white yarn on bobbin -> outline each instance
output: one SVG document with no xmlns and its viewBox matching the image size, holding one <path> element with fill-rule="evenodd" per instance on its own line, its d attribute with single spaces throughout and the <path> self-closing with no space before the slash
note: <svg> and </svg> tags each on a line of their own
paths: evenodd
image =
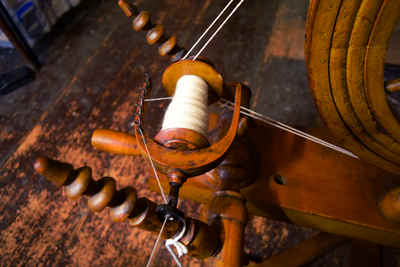
<svg viewBox="0 0 400 267">
<path fill-rule="evenodd" d="M 173 128 L 184 128 L 192 130 L 207 137 L 208 123 L 208 110 L 207 106 L 208 96 L 208 87 L 207 82 L 202 79 L 201 77 L 193 75 L 183 75 L 178 81 L 176 87 L 174 96 L 165 114 L 162 126 L 162 130 Z"/>
</svg>

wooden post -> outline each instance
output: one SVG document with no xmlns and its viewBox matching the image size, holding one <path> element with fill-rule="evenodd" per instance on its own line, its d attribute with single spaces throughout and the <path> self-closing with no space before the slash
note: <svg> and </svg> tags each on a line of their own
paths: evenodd
<svg viewBox="0 0 400 267">
<path fill-rule="evenodd" d="M 243 253 L 244 237 L 244 229 L 247 222 L 247 212 L 244 199 L 239 192 L 225 190 L 227 191 L 220 191 L 216 192 L 208 207 L 207 216 L 209 224 L 221 224 L 222 227 L 223 243 L 222 251 L 216 256 L 216 267 L 242 267 L 244 251 Z"/>
</svg>

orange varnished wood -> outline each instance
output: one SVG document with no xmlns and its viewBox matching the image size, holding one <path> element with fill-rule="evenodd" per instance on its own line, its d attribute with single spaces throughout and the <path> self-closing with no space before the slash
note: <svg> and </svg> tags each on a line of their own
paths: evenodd
<svg viewBox="0 0 400 267">
<path fill-rule="evenodd" d="M 176 36 L 170 36 L 172 37 L 165 36 L 165 31 L 163 26 L 159 24 L 154 25 L 151 20 L 151 14 L 147 11 L 141 11 L 139 14 L 136 5 L 131 4 L 124 0 L 121 0 L 117 3 L 127 17 L 133 18 L 132 22 L 132 26 L 133 30 L 137 32 L 142 31 L 147 31 L 146 40 L 149 45 L 153 45 L 157 43 L 160 43 L 158 50 L 160 56 L 170 55 L 173 62 L 177 61 L 184 56 L 185 49 L 178 46 Z"/>
<path fill-rule="evenodd" d="M 47 179 L 56 185 L 60 187 L 64 185 L 67 193 L 67 197 L 75 200 L 81 196 L 85 195 L 89 196 L 88 204 L 91 210 L 98 213 L 108 207 L 110 208 L 110 215 L 113 221 L 118 222 L 128 221 L 131 225 L 151 232 L 158 233 L 162 225 L 162 222 L 156 211 L 157 204 L 145 198 L 141 198 L 137 199 L 136 192 L 132 187 L 126 187 L 117 191 L 116 188 L 116 181 L 110 177 L 105 177 L 97 181 L 93 180 L 91 174 L 91 169 L 88 167 L 84 167 L 74 170 L 72 165 L 40 156 L 36 161 L 34 165 L 35 170 L 41 174 Z M 219 233 L 216 228 L 213 228 L 202 222 L 191 218 L 185 218 L 187 228 L 182 240 L 187 247 L 191 256 L 203 259 L 214 255 L 218 253 L 221 247 Z M 168 221 L 161 236 L 166 239 L 174 237 L 181 230 L 181 224 L 177 221 Z"/>
<path fill-rule="evenodd" d="M 100 150 L 111 153 L 127 155 L 140 155 L 141 152 L 137 145 L 136 138 L 135 136 L 130 135 L 112 130 L 98 129 L 93 132 L 91 139 L 91 143 L 93 147 Z"/>
<path fill-rule="evenodd" d="M 144 266 L 155 237 L 139 229 L 130 229 L 121 224 L 110 223 L 105 212 L 95 215 L 87 213 L 84 199 L 72 204 L 61 195 L 48 191 L 53 188 L 36 174 L 32 173 L 29 162 L 39 153 L 47 153 L 60 159 L 69 160 L 78 166 L 84 163 L 95 166 L 94 175 L 98 177 L 108 174 L 118 177 L 118 183 L 125 186 L 131 185 L 147 196 L 156 197 L 144 188 L 144 181 L 152 176 L 147 160 L 140 157 L 125 157 L 101 153 L 89 147 L 91 130 L 99 127 L 117 129 L 126 132 L 132 132 L 128 126 L 132 119 L 132 104 L 136 101 L 135 92 L 142 81 L 142 65 L 156 80 L 167 60 L 159 58 L 147 48 L 143 47 L 143 41 L 130 31 L 129 22 L 120 10 L 111 7 L 117 3 L 88 1 L 94 7 L 87 10 L 84 2 L 84 17 L 78 16 L 82 23 L 77 26 L 70 25 L 70 31 L 64 32 L 61 37 L 61 49 L 53 49 L 45 75 L 39 75 L 39 90 L 26 90 L 42 93 L 47 91 L 45 84 L 54 84 L 63 93 L 49 106 L 46 92 L 37 104 L 44 106 L 34 116 L 21 120 L 21 113 L 9 119 L 30 125 L 25 129 L 11 128 L 12 138 L 28 134 L 27 138 L 22 139 L 20 148 L 3 167 L 1 176 L 11 183 L 2 182 L 2 246 L 2 261 L 6 266 L 18 262 L 39 265 L 46 261 L 56 265 L 89 266 L 131 265 Z M 284 38 L 277 39 L 284 45 L 276 48 L 273 41 L 273 34 L 256 42 L 257 48 L 248 50 L 250 56 L 246 62 L 239 62 L 231 51 L 257 37 L 259 31 L 283 32 L 282 25 L 289 26 L 287 18 L 298 21 L 291 4 L 285 1 L 274 1 L 261 4 L 266 7 L 260 10 L 261 2 L 245 5 L 240 20 L 251 21 L 257 14 L 266 17 L 255 24 L 229 23 L 213 48 L 206 51 L 210 58 L 225 58 L 215 63 L 228 74 L 246 80 L 259 91 L 257 108 L 266 107 L 264 93 L 273 91 L 269 77 L 275 76 L 282 67 L 293 73 L 293 66 L 303 65 L 301 61 L 288 60 L 285 53 L 277 58 L 273 55 L 263 62 L 263 50 L 290 51 L 301 46 L 301 40 L 295 45 L 287 46 Z M 174 22 L 168 27 L 171 33 L 179 33 L 178 37 L 190 46 L 195 27 L 209 23 L 209 15 L 220 10 L 217 1 L 193 1 L 188 5 L 178 5 L 173 1 L 140 1 L 154 12 L 157 22 L 166 22 L 173 17 Z M 262 235 L 263 242 L 253 234 L 250 240 L 260 244 L 260 251 L 264 256 L 293 239 L 293 233 L 289 228 L 289 235 L 281 238 L 271 238 L 288 229 L 284 223 L 283 228 L 275 227 Z M 269 222 L 259 219 L 251 225 L 250 232 L 269 227 Z M 161 253 L 158 264 L 162 266 L 174 265 L 168 253 Z M 20 143 L 8 138 L 9 130 L 2 132 L 3 144 L 11 143 L 15 150 Z M 66 72 L 71 71 L 75 75 L 50 75 L 57 69 L 56 60 Z M 208 265 L 186 256 L 183 260 L 185 266 L 198 265 Z M 302 35 L 300 26 L 291 28 L 290 39 Z M 292 85 L 299 83 L 304 88 L 305 82 L 301 74 L 297 74 Z M 152 96 L 156 97 L 165 95 L 157 88 L 153 88 Z M 182 206 L 192 211 L 191 202 L 182 201 Z M 93 37 L 87 42 L 80 42 L 79 36 L 89 36 Z M 194 14 L 193 20 L 188 20 L 181 14 Z M 51 77 L 50 83 L 43 83 L 43 76 Z M 28 133 L 36 123 L 39 116 L 40 121 L 32 133 Z M 279 24 L 274 23 L 277 9 Z M 153 106 L 159 107 L 165 103 L 159 102 Z M 76 47 L 91 48 L 82 51 Z M 72 57 L 70 53 L 82 53 Z M 72 58 L 65 63 L 64 57 Z M 258 79 L 249 79 L 254 74 Z M 289 9 L 291 16 L 285 16 Z M 277 75 L 276 83 L 281 82 Z M 92 36 L 92 31 L 99 33 Z M 66 52 L 63 47 L 70 47 Z M 28 95 L 30 99 L 38 99 Z M 43 110 L 47 111 L 40 117 Z M 61 84 L 54 83 L 61 80 Z"/>
<path fill-rule="evenodd" d="M 161 230 L 162 222 L 157 215 L 156 210 L 157 205 L 153 202 L 146 198 L 138 198 L 136 206 L 128 218 L 128 221 L 131 226 L 137 227 L 141 229 L 155 233 L 157 233 Z M 179 224 L 175 223 L 167 223 L 164 230 L 161 237 L 165 239 L 173 237 L 179 229 Z"/>
<path fill-rule="evenodd" d="M 67 180 L 71 175 L 73 172 L 73 167 L 72 165 L 53 160 L 43 157 L 39 157 L 34 163 L 34 169 L 39 173 L 46 177 L 50 181 L 57 186 L 61 186 L 64 185 Z"/>
<path fill-rule="evenodd" d="M 146 40 L 149 45 L 153 45 L 154 44 L 158 41 L 159 41 L 162 36 L 163 36 L 164 32 L 164 27 L 161 25 L 157 25 L 155 26 L 147 32 L 146 36 Z"/>
<path fill-rule="evenodd" d="M 208 222 L 211 224 L 221 224 L 223 231 L 223 246 L 221 252 L 216 257 L 216 266 L 221 267 L 239 267 L 244 264 L 243 257 L 244 253 L 243 249 L 244 241 L 244 229 L 247 222 L 247 210 L 245 204 L 245 200 L 240 193 L 233 191 L 219 191 L 215 193 L 214 197 L 208 205 L 207 215 Z"/>
<path fill-rule="evenodd" d="M 242 213 L 231 211 L 233 212 L 223 213 L 222 220 L 225 231 L 224 242 L 225 240 L 224 248 L 221 254 L 223 259 L 217 263 L 226 266 L 235 266 L 241 264 L 242 260 L 237 257 L 241 257 L 241 253 L 242 249 L 241 244 L 243 243 L 242 239 L 243 233 L 243 227 L 235 222 L 238 217 L 227 217 L 233 214 L 237 215 Z M 279 185 L 285 186 L 292 183 L 293 180 L 300 183 L 303 182 L 300 180 L 292 179 L 292 174 L 294 176 L 305 173 L 305 169 L 302 168 L 296 169 L 293 172 L 289 171 L 285 173 L 288 162 L 284 162 L 282 165 L 269 155 L 269 156 L 262 158 L 263 160 L 267 160 L 272 163 L 273 166 L 262 166 L 261 175 L 267 168 L 267 172 L 271 172 L 268 176 L 272 173 L 276 177 L 278 176 L 283 178 L 284 183 Z M 285 205 L 293 205 L 297 201 L 296 197 L 288 196 L 292 192 L 285 192 L 277 196 L 275 195 L 271 198 L 278 197 L 274 200 L 279 203 L 276 205 L 282 207 L 285 213 L 290 219 L 294 220 L 298 220 L 299 224 L 301 224 L 302 220 L 308 223 L 313 222 L 312 219 L 304 220 L 304 218 L 307 218 L 307 214 L 299 219 L 297 211 L 293 212 L 292 208 L 288 208 Z M 99 211 L 105 208 L 104 202 L 111 202 L 114 197 L 115 188 L 116 186 L 114 181 L 109 179 L 105 179 L 101 182 L 102 186 L 102 191 L 104 188 L 104 192 L 100 191 L 104 196 L 99 197 L 100 200 L 95 199 L 90 201 L 95 202 L 89 206 L 94 210 Z M 265 195 L 265 188 L 260 186 L 258 189 L 256 189 L 250 193 L 248 193 L 250 198 L 253 197 L 253 203 L 261 206 L 264 204 L 263 200 L 258 198 L 264 193 Z M 303 209 L 306 210 L 305 214 L 311 213 L 314 217 L 314 213 L 310 212 L 308 206 L 311 203 L 326 198 L 315 198 L 314 195 L 310 194 L 312 196 L 308 200 L 300 201 L 299 204 L 299 210 Z M 176 39 L 173 47 L 170 43 L 164 44 L 167 47 L 163 50 L 168 51 L 164 54 L 170 53 L 173 49 L 176 43 Z M 329 215 L 326 215 L 324 210 L 319 210 L 319 213 L 317 210 L 316 216 L 324 217 L 329 218 Z M 276 142 L 272 142 L 273 152 L 278 154 L 282 152 L 280 146 L 278 150 L 274 146 Z M 70 174 L 66 179 L 63 178 L 57 179 L 58 183 L 66 183 L 70 177 Z M 354 222 L 345 217 L 345 219 L 339 218 L 349 224 L 354 223 Z M 376 210 L 376 205 L 367 206 L 367 208 L 371 208 L 373 214 Z M 309 162 L 318 162 L 318 159 L 312 157 L 308 158 Z M 327 227 L 332 227 L 332 224 L 325 222 L 325 226 L 321 223 L 321 227 Z M 151 24 L 146 22 L 141 29 L 147 29 L 147 25 L 149 28 Z M 317 190 L 320 188 L 314 188 L 311 183 L 305 186 L 310 186 L 311 190 Z M 294 156 L 296 162 L 299 150 L 295 151 Z M 133 196 L 132 198 L 126 197 L 128 202 L 133 202 Z M 388 227 L 383 229 L 378 229 L 384 231 L 393 230 Z M 375 225 L 371 225 L 367 224 L 366 228 L 371 227 L 376 229 Z M 371 234 L 371 238 L 379 238 L 375 235 Z M 289 165 L 292 164 L 292 158 L 290 157 Z M 372 198 L 375 200 L 376 195 L 372 195 L 371 199 Z M 261 210 L 264 208 L 262 207 L 255 207 Z M 356 225 L 361 225 L 361 223 L 357 221 Z M 283 149 L 284 155 L 288 152 Z M 350 229 L 345 229 L 344 226 L 344 230 L 350 232 Z M 268 181 L 267 185 L 273 187 Z M 233 205 L 231 201 L 227 206 Z M 369 191 L 367 190 L 368 197 L 370 197 Z M 388 242 L 392 242 L 393 239 L 389 239 Z M 330 185 L 330 183 L 322 184 L 323 185 Z M 290 188 L 295 191 L 296 187 Z M 318 156 L 323 156 L 323 152 L 322 154 L 318 154 Z M 355 236 L 361 233 L 354 233 Z M 384 184 L 385 188 L 389 184 Z M 127 194 L 127 196 L 132 196 L 132 194 Z M 282 159 L 279 155 L 279 160 L 283 160 Z M 300 193 L 300 198 L 303 192 L 303 191 Z M 286 203 L 282 205 L 281 201 Z M 362 213 L 358 213 L 356 215 L 358 216 Z M 267 149 L 271 148 L 267 145 Z M 279 174 L 275 174 L 278 170 Z M 340 187 L 334 188 L 335 189 L 342 188 Z M 361 216 L 363 220 L 366 218 Z M 382 188 L 378 188 L 377 192 L 378 191 Z M 343 203 L 342 204 L 346 202 L 342 199 Z M 230 220 L 225 220 L 226 217 Z M 334 183 L 336 181 L 329 181 Z M 224 208 L 227 207 L 223 204 Z M 318 186 L 322 186 L 319 183 Z M 335 232 L 336 230 L 339 228 L 335 228 Z M 220 214 L 219 210 L 217 213 Z M 89 182 L 88 186 L 91 184 Z M 304 190 L 306 192 L 308 190 Z M 298 197 L 299 195 L 295 195 Z M 242 190 L 245 191 L 246 189 Z M 393 237 L 396 238 L 397 236 Z"/>
<path fill-rule="evenodd" d="M 158 51 L 159 53 L 159 55 L 164 56 L 169 55 L 167 54 L 171 53 L 177 44 L 177 41 L 176 36 L 173 36 L 171 37 L 159 47 Z"/>
<path fill-rule="evenodd" d="M 137 140 L 139 146 L 142 151 L 148 150 L 152 156 L 152 160 L 160 172 L 166 174 L 171 170 L 177 169 L 185 173 L 189 178 L 199 174 L 204 173 L 214 168 L 225 156 L 232 144 L 236 136 L 239 121 L 241 100 L 242 86 L 238 83 L 236 86 L 235 103 L 233 115 L 230 127 L 225 136 L 217 142 L 203 149 L 182 151 L 169 149 L 157 143 L 144 132 L 144 140 L 140 139 Z M 140 128 L 135 124 L 135 133 L 138 137 L 140 134 Z"/>
<path fill-rule="evenodd" d="M 136 32 L 137 31 L 145 30 L 146 28 L 150 23 L 150 13 L 146 11 L 141 11 L 138 15 L 133 21 L 133 28 Z"/>
<path fill-rule="evenodd" d="M 170 148 L 182 150 L 191 150 L 203 148 L 209 146 L 209 143 L 206 137 L 192 130 L 183 128 L 169 128 L 160 131 L 156 136 L 155 140 L 164 146 Z"/>
<path fill-rule="evenodd" d="M 215 168 L 207 173 L 204 181 L 210 185 L 216 190 L 239 190 L 253 183 L 256 177 L 258 164 L 257 163 L 257 157 L 254 153 L 253 148 L 254 144 L 250 142 L 248 135 L 247 137 L 248 122 L 248 118 L 242 117 L 239 123 L 237 136 L 224 160 Z M 219 120 L 216 128 L 213 129 L 212 125 L 210 125 L 210 131 L 213 133 L 210 137 L 211 143 L 223 137 L 232 115 L 229 110 L 220 109 Z"/>
<path fill-rule="evenodd" d="M 186 60 L 175 63 L 169 66 L 164 72 L 162 78 L 162 83 L 164 88 L 169 96 L 173 96 L 175 91 L 176 85 L 178 81 L 182 76 L 187 75 L 195 75 L 200 77 L 206 81 L 213 92 L 220 96 L 223 94 L 223 77 L 210 65 L 201 61 Z"/>
<path fill-rule="evenodd" d="M 318 229 L 322 231 L 354 238 L 364 239 L 382 244 L 400 247 L 400 228 L 383 217 L 378 207 L 378 203 L 394 185 L 398 184 L 398 177 L 380 169 L 291 134 L 253 121 L 248 130 L 251 138 L 254 142 L 258 141 L 255 148 L 261 164 L 255 183 L 241 190 L 246 199 L 247 206 L 250 214 L 291 221 L 297 224 Z M 203 203 L 207 203 L 211 200 L 215 190 L 208 182 L 208 174 L 188 180 L 181 190 L 180 196 Z M 281 176 L 284 184 L 279 184 L 274 180 L 275 176 Z M 322 132 L 318 131 L 318 135 L 322 137 Z M 149 185 L 155 190 L 155 185 Z"/>
<path fill-rule="evenodd" d="M 137 13 L 136 6 L 135 6 L 128 2 L 124 0 L 119 0 L 118 3 L 118 5 L 127 17 L 131 17 L 136 15 Z"/>
<path fill-rule="evenodd" d="M 219 229 L 214 227 L 211 227 L 205 223 L 198 220 L 191 219 L 187 219 L 188 229 L 185 235 L 181 240 L 182 243 L 186 245 L 189 251 L 188 255 L 191 256 L 202 259 L 217 255 L 220 251 L 222 246 L 221 241 Z"/>
<path fill-rule="evenodd" d="M 307 73 L 309 77 L 309 85 L 319 112 L 326 125 L 337 139 L 340 144 L 359 156 L 363 160 L 388 171 L 400 174 L 400 125 L 388 105 L 384 88 L 384 67 L 386 50 L 393 30 L 400 16 L 400 2 L 396 0 L 387 0 L 383 1 L 371 0 L 340 1 L 312 0 L 310 4 L 307 21 L 306 36 L 306 52 Z"/>
<path fill-rule="evenodd" d="M 392 222 L 400 224 L 400 187 L 397 187 L 387 193 L 380 202 L 379 205 L 381 211 L 385 218 Z"/>
</svg>

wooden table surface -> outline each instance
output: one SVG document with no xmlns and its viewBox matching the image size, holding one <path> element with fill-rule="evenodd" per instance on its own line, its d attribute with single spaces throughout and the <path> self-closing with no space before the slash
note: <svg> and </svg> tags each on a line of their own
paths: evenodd
<svg viewBox="0 0 400 267">
<path fill-rule="evenodd" d="M 50 52 L 44 52 L 45 66 L 33 85 L 23 89 L 24 99 L 18 99 L 18 92 L 10 96 L 19 109 L 11 115 L 1 117 L 0 152 L 2 167 L 0 171 L 0 265 L 83 266 L 144 266 L 150 253 L 155 237 L 148 233 L 135 229 L 124 223 L 112 223 L 106 211 L 97 214 L 89 213 L 85 198 L 75 202 L 68 201 L 62 193 L 32 170 L 33 159 L 41 154 L 72 163 L 76 167 L 87 165 L 93 168 L 95 178 L 111 176 L 116 178 L 120 187 L 130 185 L 135 187 L 140 195 L 159 201 L 160 197 L 146 188 L 146 180 L 152 175 L 148 163 L 140 157 L 116 156 L 97 151 L 90 146 L 90 138 L 92 131 L 98 128 L 108 128 L 125 132 L 131 132 L 130 124 L 133 118 L 137 90 L 144 82 L 144 72 L 149 72 L 153 81 L 151 97 L 163 96 L 164 92 L 160 86 L 160 77 L 165 67 L 169 65 L 168 59 L 159 57 L 155 48 L 146 46 L 143 33 L 134 33 L 131 29 L 131 23 L 122 13 L 114 2 L 98 2 L 87 0 L 82 17 L 78 14 L 73 25 L 65 24 L 62 29 L 67 32 L 63 38 L 54 42 Z M 318 118 L 308 90 L 303 53 L 306 1 L 286 0 L 246 1 L 244 5 L 203 54 L 211 60 L 227 81 L 241 81 L 247 83 L 253 92 L 252 107 L 259 112 L 300 127 L 311 127 L 317 123 Z M 151 12 L 155 21 L 164 24 L 168 33 L 177 35 L 179 44 L 189 47 L 222 8 L 226 1 L 217 0 L 197 1 L 184 0 L 170 1 L 137 1 L 140 7 Z M 264 258 L 309 236 L 313 231 L 253 217 L 248 226 L 246 245 L 247 249 Z M 167 103 L 157 102 L 148 106 L 147 130 L 154 133 L 159 125 L 161 113 Z M 172 260 L 164 248 L 158 256 L 154 266 L 171 266 Z M 183 202 L 183 209 L 190 215 L 197 216 L 200 208 L 193 203 Z M 211 264 L 184 257 L 184 266 L 208 266 Z M 342 261 L 332 262 L 331 266 L 342 266 Z"/>
</svg>

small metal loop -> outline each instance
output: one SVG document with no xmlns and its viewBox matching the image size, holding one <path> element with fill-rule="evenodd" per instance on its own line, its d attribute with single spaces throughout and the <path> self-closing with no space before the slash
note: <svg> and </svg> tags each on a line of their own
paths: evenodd
<svg viewBox="0 0 400 267">
<path fill-rule="evenodd" d="M 186 222 L 184 218 L 181 219 L 182 223 L 182 227 L 180 232 L 176 234 L 173 238 L 168 239 L 165 241 L 165 245 L 168 251 L 171 255 L 179 267 L 183 267 L 179 259 L 183 255 L 188 253 L 188 249 L 187 248 L 184 244 L 179 241 L 184 235 L 186 231 Z M 176 255 L 172 248 L 172 246 L 174 246 L 178 254 L 179 255 Z"/>
</svg>

